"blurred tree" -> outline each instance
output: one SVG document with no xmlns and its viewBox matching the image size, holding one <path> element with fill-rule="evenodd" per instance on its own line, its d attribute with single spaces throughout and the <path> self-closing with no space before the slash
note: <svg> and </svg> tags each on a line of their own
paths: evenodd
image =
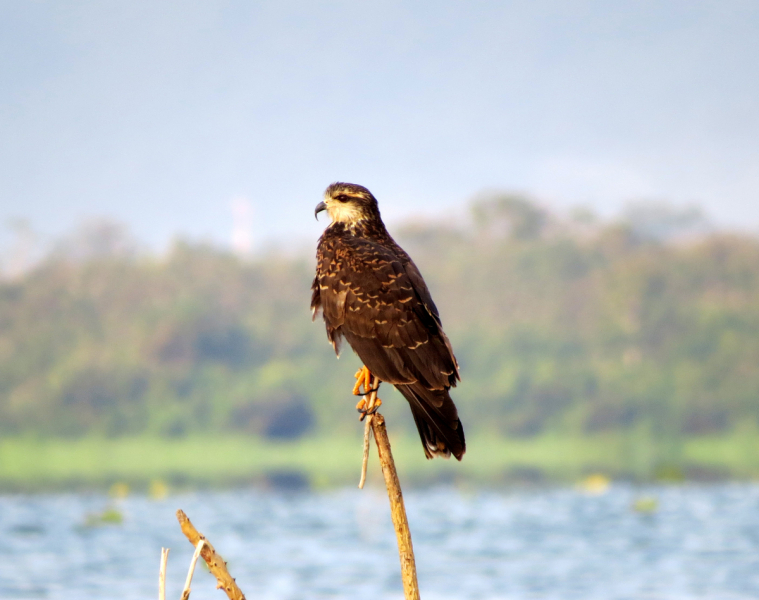
<svg viewBox="0 0 759 600">
<path fill-rule="evenodd" d="M 759 241 L 756 237 L 691 228 L 700 218 L 663 209 L 629 212 L 621 223 L 571 217 L 565 222 L 521 195 L 493 194 L 472 205 L 471 225 L 415 222 L 399 229 L 397 237 L 415 259 L 433 292 L 461 366 L 463 381 L 454 392 L 467 432 L 488 431 L 511 436 L 531 436 L 546 432 L 646 435 L 655 460 L 675 462 L 684 437 L 758 426 L 759 406 Z M 237 431 L 285 439 L 316 433 L 335 435 L 354 431 L 347 385 L 359 362 L 349 352 L 337 362 L 320 326 L 311 322 L 307 307 L 313 268 L 309 260 L 273 254 L 242 259 L 214 247 L 178 242 L 164 259 L 138 254 L 128 234 L 116 226 L 102 225 L 79 231 L 45 261 L 15 279 L 0 281 L 0 431 L 65 435 L 150 433 L 179 436 L 196 431 Z M 405 426 L 413 427 L 402 400 L 394 397 L 385 404 Z M 672 232 L 702 231 L 685 237 Z"/>
<path fill-rule="evenodd" d="M 534 201 L 526 197 L 518 195 L 493 193 L 485 196 L 475 202 L 472 208 L 472 214 L 475 225 L 481 231 L 495 237 L 511 237 L 517 239 L 533 239 L 540 236 L 548 222 L 548 212 L 538 207 Z"/>
<path fill-rule="evenodd" d="M 639 201 L 628 204 L 623 214 L 623 222 L 627 224 L 635 235 L 642 240 L 659 242 L 672 239 L 677 237 L 702 235 L 708 232 L 711 227 L 703 212 L 698 207 L 676 207 L 662 201 Z"/>
<path fill-rule="evenodd" d="M 125 225 L 101 218 L 84 222 L 73 234 L 60 240 L 53 249 L 53 255 L 73 261 L 80 262 L 97 259 L 110 258 L 124 258 L 133 257 L 137 253 L 139 246 L 137 242 L 129 233 Z"/>
</svg>

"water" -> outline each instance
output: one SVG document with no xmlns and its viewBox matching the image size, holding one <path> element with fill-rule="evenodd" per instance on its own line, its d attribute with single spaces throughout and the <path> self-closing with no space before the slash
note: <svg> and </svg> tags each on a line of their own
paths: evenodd
<svg viewBox="0 0 759 600">
<path fill-rule="evenodd" d="M 718 485 L 638 489 L 614 485 L 606 495 L 588 496 L 573 490 L 493 492 L 440 489 L 407 493 L 406 502 L 415 546 L 422 596 L 425 600 L 462 599 L 743 599 L 759 597 L 759 485 Z M 0 597 L 4 599 L 157 599 L 157 578 L 161 546 L 170 547 L 167 598 L 178 598 L 193 550 L 176 523 L 174 511 L 181 507 L 228 561 L 229 569 L 249 599 L 402 599 L 396 544 L 384 489 L 293 494 L 249 490 L 176 495 L 160 502 L 133 496 L 117 503 L 125 518 L 121 525 L 83 527 L 86 515 L 114 503 L 102 495 L 0 496 Z M 225 598 L 205 569 L 196 570 L 192 599 Z M 638 514 L 630 506 L 643 494 L 658 498 L 658 510 L 652 514 Z"/>
</svg>

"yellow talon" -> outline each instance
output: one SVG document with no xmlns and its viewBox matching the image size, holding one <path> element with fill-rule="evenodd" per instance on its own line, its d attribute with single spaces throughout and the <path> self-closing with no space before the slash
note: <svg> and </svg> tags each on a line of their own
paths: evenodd
<svg viewBox="0 0 759 600">
<path fill-rule="evenodd" d="M 356 408 L 360 415 L 360 419 L 362 422 L 366 415 L 375 413 L 377 409 L 381 406 L 382 402 L 376 395 L 380 382 L 378 378 L 374 377 L 365 365 L 355 373 L 356 383 L 353 389 L 353 394 L 359 396 L 363 396 L 361 400 L 357 403 Z M 376 387 L 372 388 L 372 382 L 373 378 Z"/>
<path fill-rule="evenodd" d="M 360 414 L 359 420 L 363 421 L 366 416 L 374 414 L 382 404 L 381 398 L 375 398 L 374 403 L 367 407 L 366 403 L 362 400 L 357 407 Z"/>
<path fill-rule="evenodd" d="M 362 392 L 361 389 L 363 385 L 364 390 L 370 390 L 371 374 L 369 370 L 365 365 L 362 368 L 358 370 L 354 377 L 357 379 L 356 383 L 353 389 L 353 395 L 364 395 L 366 391 Z"/>
</svg>

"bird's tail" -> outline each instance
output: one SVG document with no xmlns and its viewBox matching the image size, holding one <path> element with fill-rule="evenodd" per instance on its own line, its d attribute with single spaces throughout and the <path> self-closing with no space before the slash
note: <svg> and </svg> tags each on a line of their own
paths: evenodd
<svg viewBox="0 0 759 600">
<path fill-rule="evenodd" d="M 429 390 L 419 383 L 395 386 L 409 402 L 414 419 L 417 426 L 426 456 L 429 460 L 435 456 L 447 458 L 452 454 L 460 461 L 466 450 L 465 438 L 462 423 L 458 417 L 457 410 L 449 394 L 448 389 L 436 390 Z"/>
</svg>

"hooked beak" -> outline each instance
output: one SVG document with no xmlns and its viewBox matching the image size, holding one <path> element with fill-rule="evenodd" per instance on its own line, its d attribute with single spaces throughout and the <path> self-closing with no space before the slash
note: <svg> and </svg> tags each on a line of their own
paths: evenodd
<svg viewBox="0 0 759 600">
<path fill-rule="evenodd" d="M 325 202 L 323 201 L 316 206 L 315 213 L 315 217 L 318 221 L 318 214 L 323 211 L 327 210 L 327 206 Z"/>
</svg>

